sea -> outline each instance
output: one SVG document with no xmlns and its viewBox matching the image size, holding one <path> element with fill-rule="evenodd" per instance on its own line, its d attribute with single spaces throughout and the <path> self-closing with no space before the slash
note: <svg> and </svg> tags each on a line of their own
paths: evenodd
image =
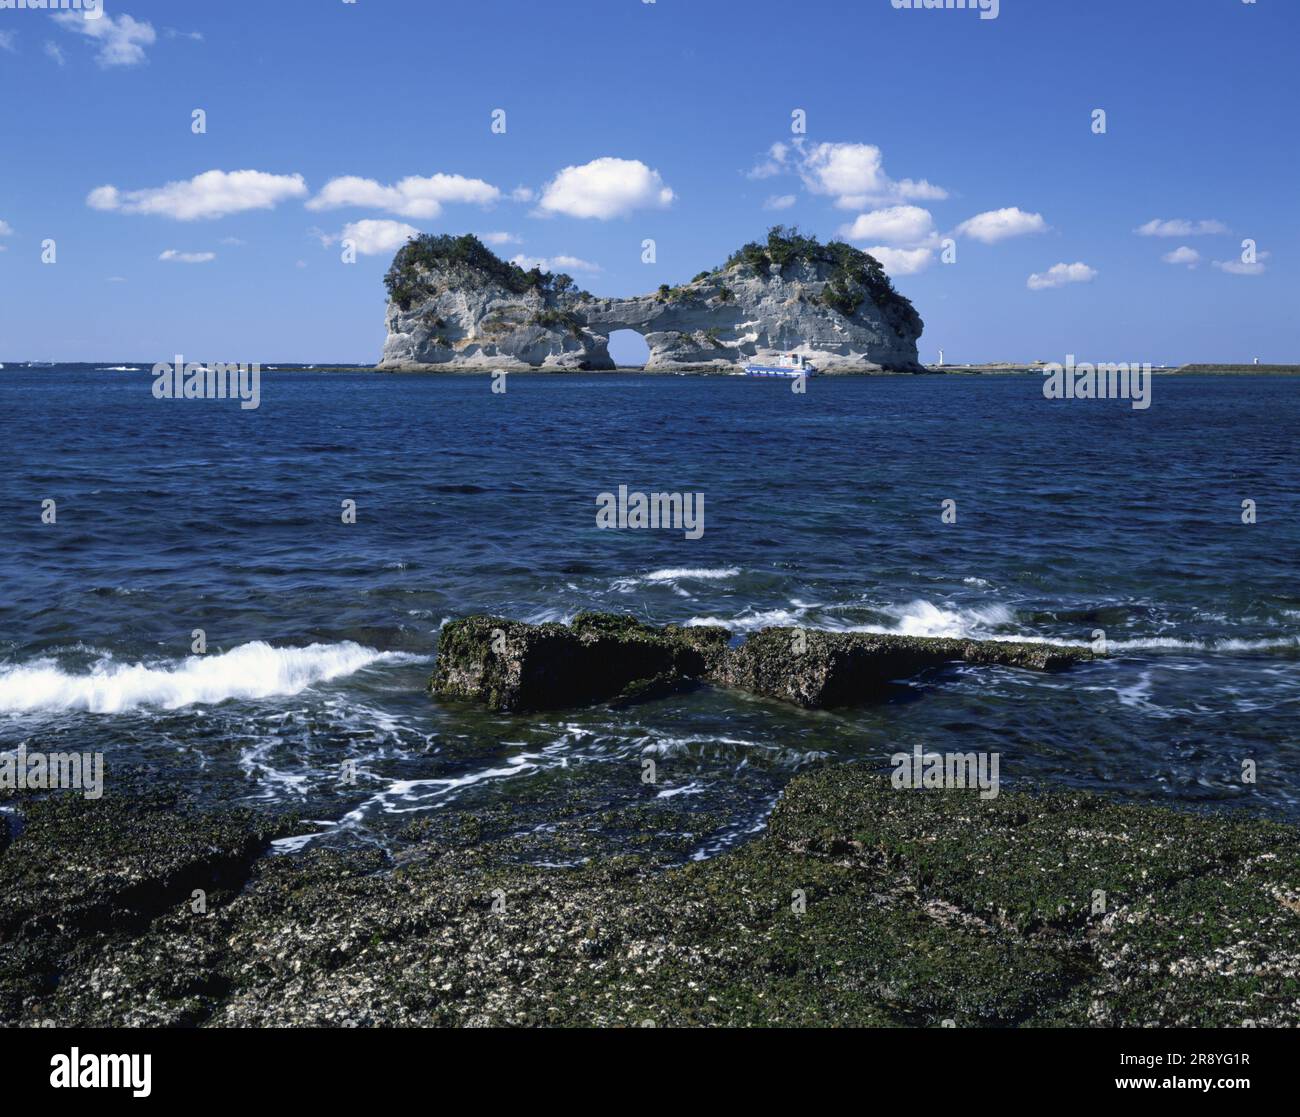
<svg viewBox="0 0 1300 1117">
<path fill-rule="evenodd" d="M 1037 375 L 816 377 L 799 393 L 782 380 L 619 373 L 487 376 L 264 368 L 257 408 L 219 399 L 155 399 L 149 363 L 112 361 L 0 370 L 0 750 L 102 752 L 109 791 L 116 777 L 183 791 L 209 806 L 252 806 L 303 820 L 277 850 L 364 842 L 390 848 L 411 824 L 446 812 L 510 811 L 521 834 L 578 817 L 620 849 L 674 834 L 673 857 L 704 859 L 759 833 L 788 780 L 814 765 L 854 761 L 887 771 L 898 752 L 998 753 L 1001 785 L 1083 788 L 1136 800 L 1300 818 L 1300 378 L 1243 375 L 1156 376 L 1147 410 L 1123 400 L 1046 400 Z M 708 686 L 638 704 L 507 715 L 435 701 L 425 689 L 445 623 L 477 612 L 533 622 L 568 620 L 583 609 L 628 613 L 652 624 L 725 624 L 738 638 L 767 626 L 1098 645 L 1106 656 L 1060 675 L 963 665 L 898 685 L 885 699 L 846 709 L 808 711 Z M 600 527 L 600 496 L 620 489 L 688 494 L 703 502 L 703 531 Z"/>
</svg>

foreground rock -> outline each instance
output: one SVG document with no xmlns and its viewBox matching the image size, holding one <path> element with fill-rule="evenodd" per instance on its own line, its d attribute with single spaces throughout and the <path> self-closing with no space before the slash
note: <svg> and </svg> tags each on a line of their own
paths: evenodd
<svg viewBox="0 0 1300 1117">
<path fill-rule="evenodd" d="M 10 912 L 0 936 L 0 1023 L 24 1025 L 527 1025 L 1042 1026 L 1279 1026 L 1300 1024 L 1300 831 L 1258 820 L 1122 805 L 1085 795 L 1004 793 L 993 801 L 965 791 L 892 791 L 888 779 L 856 766 L 836 766 L 793 779 L 761 838 L 711 860 L 667 867 L 639 857 L 606 858 L 593 843 L 581 868 L 539 868 L 522 862 L 519 829 L 508 807 L 469 816 L 453 811 L 412 829 L 407 849 L 391 861 L 375 850 L 245 860 L 245 849 L 264 848 L 269 825 L 245 814 L 204 815 L 176 801 L 132 797 L 19 803 L 23 827 L 0 856 L 0 911 Z M 570 855 L 577 824 L 561 818 L 541 839 Z M 628 815 L 647 827 L 662 804 L 651 787 Z M 184 889 L 216 880 L 204 914 L 194 912 Z M 151 836 L 176 832 L 178 851 Z"/>
<path fill-rule="evenodd" d="M 440 698 L 479 701 L 496 710 L 513 711 L 560 708 L 619 698 L 645 697 L 673 690 L 703 676 L 724 651 L 728 634 L 722 629 L 654 629 L 626 616 L 586 613 L 577 616 L 571 627 L 559 624 L 532 625 L 479 615 L 447 624 L 439 636 L 439 652 L 429 689 Z"/>
<path fill-rule="evenodd" d="M 387 275 L 387 335 L 379 368 L 412 370 L 613 369 L 607 342 L 612 331 L 628 328 L 643 333 L 650 349 L 646 370 L 733 369 L 751 357 L 797 350 L 826 372 L 924 371 L 917 358 L 917 341 L 924 326 L 909 300 L 898 294 L 876 259 L 843 243 L 824 244 L 778 227 L 763 242 L 746 245 L 722 266 L 675 287 L 665 284 L 655 293 L 625 299 L 600 299 L 576 288 L 570 276 L 525 270 L 501 260 L 473 236 L 420 236 L 399 250 Z"/>
<path fill-rule="evenodd" d="M 851 704 L 878 696 L 891 682 L 959 662 L 1055 671 L 1092 658 L 1090 649 L 1041 644 L 945 639 L 777 628 L 762 629 L 737 648 L 729 648 L 729 632 L 719 627 L 649 627 L 628 616 L 583 613 L 569 627 L 559 624 L 532 625 L 479 615 L 444 626 L 429 690 L 438 698 L 480 702 L 497 711 L 519 711 L 561 708 L 617 698 L 650 697 L 704 681 L 814 708 Z"/>
</svg>

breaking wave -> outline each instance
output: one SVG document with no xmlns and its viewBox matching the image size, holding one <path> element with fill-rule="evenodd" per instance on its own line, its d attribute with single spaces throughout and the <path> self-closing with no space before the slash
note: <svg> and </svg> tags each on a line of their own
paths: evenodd
<svg viewBox="0 0 1300 1117">
<path fill-rule="evenodd" d="M 350 674 L 376 663 L 418 659 L 403 653 L 385 653 L 350 642 L 278 648 L 257 640 L 218 654 L 190 657 L 169 665 L 123 664 L 106 655 L 86 673 L 74 674 L 63 671 L 55 660 L 47 658 L 20 665 L 0 666 L 0 712 L 27 712 L 43 710 L 82 710 L 94 713 L 117 713 L 145 706 L 172 709 L 194 704 L 214 704 L 230 699 L 257 699 L 296 694 L 315 684 Z"/>
</svg>

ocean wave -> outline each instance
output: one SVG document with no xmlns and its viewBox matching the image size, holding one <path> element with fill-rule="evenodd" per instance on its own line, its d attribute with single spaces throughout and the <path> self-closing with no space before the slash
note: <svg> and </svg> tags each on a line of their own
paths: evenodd
<svg viewBox="0 0 1300 1117">
<path fill-rule="evenodd" d="M 1001 603 L 971 607 L 943 607 L 921 598 L 903 605 L 883 607 L 877 611 L 892 619 L 886 623 L 850 623 L 824 617 L 808 617 L 809 612 L 820 607 L 793 600 L 789 607 L 740 613 L 737 617 L 695 616 L 685 623 L 689 626 L 719 625 L 744 634 L 768 627 L 797 627 L 815 631 L 848 632 L 1044 644 L 1071 647 L 1089 643 L 1090 631 L 1072 639 L 1009 630 L 1017 627 L 1015 612 Z M 1133 637 L 1107 640 L 1107 653 L 1166 649 L 1220 653 L 1281 651 L 1300 648 L 1300 635 L 1256 638 L 1227 637 L 1203 639 L 1168 636 Z"/>
<path fill-rule="evenodd" d="M 669 584 L 681 580 L 723 580 L 738 576 L 741 572 L 739 567 L 724 567 L 722 568 L 664 568 L 641 575 L 616 579 L 610 584 L 613 590 L 627 591 L 641 585 Z"/>
<path fill-rule="evenodd" d="M 419 659 L 404 653 L 382 652 L 350 642 L 279 648 L 257 640 L 219 654 L 192 656 L 169 665 L 122 664 L 105 655 L 84 675 L 64 672 L 54 659 L 45 658 L 26 664 L 0 666 L 0 712 L 29 712 L 43 710 L 81 710 L 94 713 L 117 713 L 145 706 L 172 710 L 194 704 L 214 704 L 230 699 L 255 699 L 294 695 L 315 684 L 348 675 L 376 663 Z"/>
<path fill-rule="evenodd" d="M 786 627 L 833 628 L 828 624 L 806 625 L 802 623 L 807 611 L 807 607 L 796 607 L 792 609 L 778 608 L 753 612 L 747 612 L 731 618 L 723 618 L 709 615 L 692 617 L 685 622 L 685 627 L 714 626 L 723 626 L 734 632 L 747 633 L 770 627 Z"/>
</svg>

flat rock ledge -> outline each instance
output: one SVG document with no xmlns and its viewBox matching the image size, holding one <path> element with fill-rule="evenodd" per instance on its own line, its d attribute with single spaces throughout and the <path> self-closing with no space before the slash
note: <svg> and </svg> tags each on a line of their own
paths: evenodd
<svg viewBox="0 0 1300 1117">
<path fill-rule="evenodd" d="M 728 629 L 712 626 L 656 628 L 619 614 L 581 613 L 567 626 L 559 623 L 533 624 L 480 615 L 449 622 L 443 629 L 429 689 L 438 699 L 479 702 L 496 711 L 530 711 L 653 697 L 703 682 L 741 690 L 811 708 L 842 706 L 877 698 L 894 682 L 959 662 L 1055 672 L 1095 657 L 1089 648 L 1034 643 L 936 638 L 772 627 L 761 630 L 733 648 Z"/>
<path fill-rule="evenodd" d="M 283 856 L 263 855 L 272 836 L 294 832 L 291 822 L 245 811 L 206 813 L 174 796 L 135 794 L 115 785 L 102 800 L 0 794 L 0 863 L 0 1026 L 701 1026 L 1116 1027 L 1295 1026 L 1300 1023 L 1300 829 L 1257 819 L 1122 804 L 1074 792 L 1006 792 L 987 802 L 971 791 L 900 790 L 862 765 L 835 765 L 797 776 L 787 787 L 762 835 L 713 859 L 665 865 L 647 856 L 608 856 L 584 819 L 558 813 L 553 827 L 522 835 L 512 804 L 469 812 L 451 810 L 412 826 L 401 851 L 319 849 Z M 650 832 L 674 825 L 671 804 L 650 788 L 605 823 Z M 207 889 L 207 911 L 195 913 L 190 890 Z M 807 898 L 802 914 L 791 909 L 796 888 Z"/>
</svg>

